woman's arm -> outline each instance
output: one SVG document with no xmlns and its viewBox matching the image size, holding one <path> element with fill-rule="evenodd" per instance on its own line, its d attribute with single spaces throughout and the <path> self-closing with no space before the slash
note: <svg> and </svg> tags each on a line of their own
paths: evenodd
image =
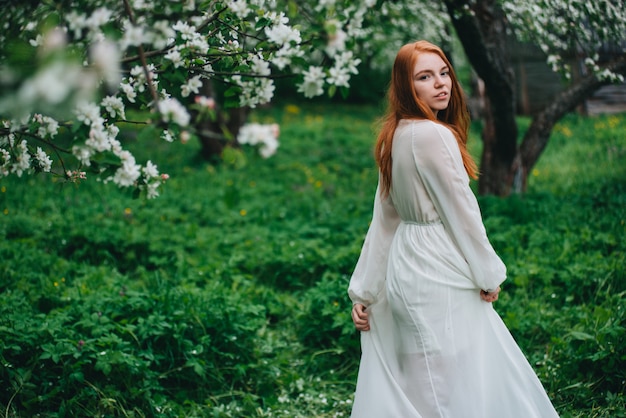
<svg viewBox="0 0 626 418">
<path fill-rule="evenodd" d="M 477 287 L 488 292 L 494 292 L 506 277 L 506 268 L 489 242 L 476 198 L 469 186 L 469 179 L 464 168 L 456 139 L 450 130 L 435 123 L 423 123 L 417 128 L 412 141 L 414 158 L 418 174 L 426 188 L 443 223 L 469 265 L 473 280 Z"/>
<path fill-rule="evenodd" d="M 354 304 L 359 303 L 364 306 L 368 306 L 376 301 L 378 296 L 384 285 L 386 273 L 389 250 L 394 235 L 400 220 L 399 216 L 389 196 L 382 197 L 378 186 L 375 194 L 372 220 L 363 244 L 359 258 L 354 270 L 349 284 L 348 293 Z"/>
</svg>

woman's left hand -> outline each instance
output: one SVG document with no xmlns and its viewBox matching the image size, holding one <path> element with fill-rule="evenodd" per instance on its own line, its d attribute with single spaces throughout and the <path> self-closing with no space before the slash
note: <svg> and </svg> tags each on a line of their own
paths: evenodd
<svg viewBox="0 0 626 418">
<path fill-rule="evenodd" d="M 356 328 L 359 331 L 369 331 L 370 327 L 368 318 L 368 314 L 364 305 L 360 303 L 353 304 L 352 314 L 352 318 Z"/>
<path fill-rule="evenodd" d="M 497 289 L 491 292 L 487 292 L 483 290 L 480 291 L 480 298 L 486 302 L 491 303 L 497 301 L 498 299 L 501 288 L 499 286 Z"/>
</svg>

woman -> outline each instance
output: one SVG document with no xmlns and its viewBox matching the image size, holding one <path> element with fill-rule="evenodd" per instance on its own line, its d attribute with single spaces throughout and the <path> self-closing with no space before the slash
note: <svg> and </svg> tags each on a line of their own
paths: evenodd
<svg viewBox="0 0 626 418">
<path fill-rule="evenodd" d="M 425 41 L 402 46 L 395 60 L 388 95 L 388 111 L 377 142 L 375 155 L 379 170 L 379 182 L 375 197 L 373 218 L 348 289 L 353 304 L 352 318 L 361 335 L 362 354 L 352 414 L 353 418 L 545 418 L 558 416 L 534 372 L 491 304 L 498 299 L 501 283 L 506 279 L 506 268 L 489 243 L 476 199 L 469 186 L 469 177 L 476 177 L 476 167 L 466 147 L 469 117 L 464 97 L 452 67 L 440 48 Z"/>
</svg>

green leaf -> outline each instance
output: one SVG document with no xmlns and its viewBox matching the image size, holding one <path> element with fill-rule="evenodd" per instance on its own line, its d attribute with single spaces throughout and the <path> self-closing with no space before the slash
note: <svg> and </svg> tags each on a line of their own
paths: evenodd
<svg viewBox="0 0 626 418">
<path fill-rule="evenodd" d="M 220 68 L 222 68 L 226 70 L 227 71 L 232 71 L 235 62 L 233 58 L 229 56 L 224 56 L 222 53 L 222 57 L 220 63 Z"/>
<path fill-rule="evenodd" d="M 582 341 L 589 340 L 595 340 L 595 337 L 587 333 L 579 331 L 571 331 L 570 330 L 569 335 L 573 337 L 574 339 Z"/>
<path fill-rule="evenodd" d="M 328 90 L 328 97 L 333 98 L 335 94 L 337 89 L 337 86 L 335 85 L 331 85 Z"/>
<path fill-rule="evenodd" d="M 237 97 L 233 98 L 228 98 L 225 100 L 224 107 L 227 108 L 236 108 L 240 107 L 239 97 L 237 94 Z"/>
<path fill-rule="evenodd" d="M 231 86 L 224 92 L 224 96 L 228 98 L 234 97 L 235 96 L 239 96 L 241 92 L 241 88 L 237 86 Z"/>
<path fill-rule="evenodd" d="M 245 74 L 251 72 L 251 68 L 249 65 L 245 64 L 239 64 L 234 70 L 234 72 L 239 73 Z"/>
<path fill-rule="evenodd" d="M 260 30 L 267 26 L 268 26 L 271 24 L 271 20 L 268 19 L 264 17 L 260 17 L 256 23 L 255 28 L 256 30 Z"/>
<path fill-rule="evenodd" d="M 293 0 L 289 0 L 288 5 L 287 11 L 287 15 L 292 19 L 296 17 L 298 14 L 298 6 L 297 2 Z"/>
<path fill-rule="evenodd" d="M 100 153 L 96 154 L 95 156 L 91 158 L 92 163 L 96 163 L 100 165 L 115 165 L 119 166 L 121 162 L 121 159 L 111 151 L 107 151 Z"/>
</svg>

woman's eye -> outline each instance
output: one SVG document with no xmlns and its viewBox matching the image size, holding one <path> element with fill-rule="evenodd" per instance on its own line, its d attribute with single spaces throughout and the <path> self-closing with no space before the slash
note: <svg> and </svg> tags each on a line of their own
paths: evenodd
<svg viewBox="0 0 626 418">
<path fill-rule="evenodd" d="M 441 76 L 445 76 L 447 77 L 449 75 L 449 71 L 445 71 L 441 73 Z"/>
</svg>

